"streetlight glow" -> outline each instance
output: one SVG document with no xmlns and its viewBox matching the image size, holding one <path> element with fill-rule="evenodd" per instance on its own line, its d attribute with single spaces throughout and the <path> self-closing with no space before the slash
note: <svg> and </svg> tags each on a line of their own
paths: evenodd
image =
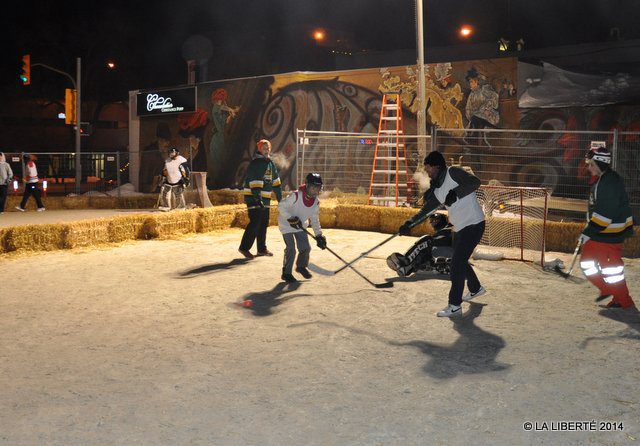
<svg viewBox="0 0 640 446">
<path fill-rule="evenodd" d="M 114 61 L 107 61 L 106 66 L 110 69 L 114 69 L 116 65 Z"/>
<path fill-rule="evenodd" d="M 465 38 L 469 37 L 473 33 L 473 29 L 471 26 L 467 25 L 464 25 L 460 28 L 459 33 L 463 38 Z"/>
<path fill-rule="evenodd" d="M 314 40 L 318 41 L 319 42 L 324 40 L 325 38 L 325 31 L 321 29 L 319 29 L 314 31 L 313 36 Z"/>
</svg>

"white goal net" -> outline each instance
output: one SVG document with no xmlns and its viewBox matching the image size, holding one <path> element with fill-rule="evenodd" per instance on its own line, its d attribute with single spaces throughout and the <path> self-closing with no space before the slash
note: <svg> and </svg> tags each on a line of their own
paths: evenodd
<svg viewBox="0 0 640 446">
<path fill-rule="evenodd" d="M 544 265 L 545 241 L 549 193 L 545 188 L 496 186 L 481 186 L 477 192 L 478 198 L 485 215 L 486 225 L 480 248 L 490 247 L 491 251 L 501 253 L 503 258 L 507 259 L 534 262 Z"/>
</svg>

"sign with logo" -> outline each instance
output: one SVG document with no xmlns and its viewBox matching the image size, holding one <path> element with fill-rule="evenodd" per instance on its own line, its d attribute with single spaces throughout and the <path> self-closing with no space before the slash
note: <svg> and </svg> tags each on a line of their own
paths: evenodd
<svg viewBox="0 0 640 446">
<path fill-rule="evenodd" d="M 137 116 L 148 116 L 174 113 L 193 112 L 196 110 L 196 92 L 195 87 L 190 87 L 181 89 L 150 91 L 137 94 Z"/>
</svg>

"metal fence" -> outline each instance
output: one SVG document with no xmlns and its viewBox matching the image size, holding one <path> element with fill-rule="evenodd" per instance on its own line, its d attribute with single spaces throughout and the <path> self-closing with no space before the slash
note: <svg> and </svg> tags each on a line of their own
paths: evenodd
<svg viewBox="0 0 640 446">
<path fill-rule="evenodd" d="M 29 152 L 37 157 L 36 164 L 38 175 L 48 195 L 63 195 L 92 192 L 108 192 L 116 189 L 121 185 L 129 182 L 129 152 L 85 152 L 80 155 L 81 177 L 80 187 L 76 187 L 76 164 L 77 158 L 75 153 Z M 23 186 L 20 181 L 25 170 L 24 153 L 17 153 L 5 152 L 5 156 L 13 171 L 15 179 L 14 183 L 21 191 Z M 14 190 L 13 184 L 10 190 Z"/>
<path fill-rule="evenodd" d="M 413 173 L 415 182 L 419 183 L 424 176 L 420 174 L 423 158 L 428 150 L 440 150 L 449 162 L 469 167 L 481 180 L 483 184 L 501 184 L 506 186 L 545 187 L 552 195 L 550 211 L 560 218 L 583 219 L 589 191 L 589 175 L 583 158 L 593 141 L 604 141 L 612 151 L 614 168 L 624 179 L 636 221 L 640 221 L 640 132 L 605 132 L 556 130 L 542 131 L 490 129 L 475 130 L 454 129 L 436 129 L 428 136 L 405 135 L 409 170 Z M 327 189 L 337 189 L 347 192 L 368 193 L 377 135 L 297 130 L 297 177 L 300 182 L 305 172 L 317 171 L 323 175 Z"/>
</svg>

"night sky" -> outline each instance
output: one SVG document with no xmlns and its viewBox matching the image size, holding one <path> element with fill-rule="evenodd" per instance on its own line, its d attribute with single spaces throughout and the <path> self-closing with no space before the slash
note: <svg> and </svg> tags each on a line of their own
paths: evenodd
<svg viewBox="0 0 640 446">
<path fill-rule="evenodd" d="M 75 74 L 75 57 L 83 57 L 84 93 L 100 100 L 125 99 L 127 90 L 182 84 L 186 82 L 186 64 L 183 57 L 183 45 L 190 36 L 200 35 L 212 41 L 208 77 L 212 80 L 298 70 L 320 70 L 324 68 L 309 36 L 296 34 L 296 26 L 304 25 L 325 27 L 350 33 L 353 48 L 374 50 L 415 49 L 415 2 L 411 0 L 190 0 L 125 1 L 117 0 L 108 2 L 31 0 L 4 7 L 6 12 L 1 19 L 4 31 L 1 81 L 4 94 L 26 94 L 17 77 L 20 55 L 30 53 L 33 63 L 41 62 Z M 640 0 L 424 0 L 426 47 L 469 44 L 458 37 L 457 30 L 461 24 L 470 24 L 477 30 L 469 42 L 496 42 L 500 36 L 524 39 L 529 49 L 565 44 L 606 41 L 611 28 L 618 27 L 623 39 L 640 38 Z M 34 69 L 28 95 L 45 97 L 52 89 L 64 88 L 65 80 L 43 70 Z M 107 70 L 104 63 L 111 58 L 117 63 L 117 70 Z"/>
</svg>

